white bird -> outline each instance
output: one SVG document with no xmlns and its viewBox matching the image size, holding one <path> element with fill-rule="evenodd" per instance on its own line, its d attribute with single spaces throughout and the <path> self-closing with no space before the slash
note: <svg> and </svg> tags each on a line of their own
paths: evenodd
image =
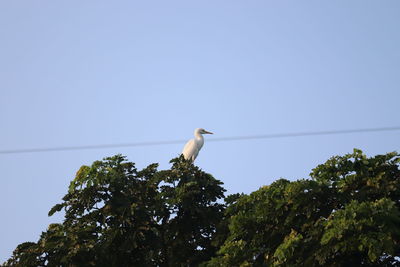
<svg viewBox="0 0 400 267">
<path fill-rule="evenodd" d="M 202 135 L 203 134 L 212 134 L 214 133 L 210 132 L 207 131 L 202 128 L 199 128 L 195 129 L 194 134 L 195 138 L 188 141 L 184 147 L 182 153 L 185 159 L 194 162 L 198 154 L 204 143 L 204 139 Z"/>
</svg>

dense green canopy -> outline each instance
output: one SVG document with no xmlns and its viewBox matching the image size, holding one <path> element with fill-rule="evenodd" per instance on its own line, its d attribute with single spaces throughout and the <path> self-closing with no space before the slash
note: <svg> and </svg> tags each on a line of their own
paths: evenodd
<svg viewBox="0 0 400 267">
<path fill-rule="evenodd" d="M 394 256 L 400 256 L 400 185 L 399 156 L 395 153 L 368 158 L 360 150 L 355 150 L 353 154 L 332 158 L 312 171 L 310 180 L 300 180 L 292 182 L 282 179 L 240 198 L 226 210 L 226 237 L 218 252 L 218 256 L 212 259 L 207 266 L 347 266 L 373 265 L 386 266 L 400 265 L 400 259 Z"/>
<path fill-rule="evenodd" d="M 140 171 L 130 162 L 120 155 L 94 162 L 91 166 L 82 166 L 77 173 L 61 203 L 54 206 L 49 213 L 65 210 L 65 220 L 59 224 L 51 224 L 36 243 L 28 242 L 19 245 L 4 266 L 228 266 L 400 266 L 400 156 L 395 152 L 368 158 L 358 149 L 351 154 L 333 157 L 313 170 L 310 179 L 291 181 L 281 179 L 248 195 L 240 194 L 231 195 L 225 198 L 222 183 L 189 162 L 181 158 L 173 159 L 171 169 L 158 171 L 155 163 Z"/>
</svg>

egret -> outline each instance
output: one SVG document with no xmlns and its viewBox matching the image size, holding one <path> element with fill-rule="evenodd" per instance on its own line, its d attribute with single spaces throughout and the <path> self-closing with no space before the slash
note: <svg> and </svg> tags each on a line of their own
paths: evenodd
<svg viewBox="0 0 400 267">
<path fill-rule="evenodd" d="M 188 141 L 184 147 L 182 153 L 185 159 L 194 162 L 198 154 L 204 143 L 204 139 L 202 135 L 203 134 L 212 134 L 214 133 L 210 132 L 207 131 L 202 128 L 199 128 L 195 129 L 194 134 L 195 138 Z"/>
</svg>

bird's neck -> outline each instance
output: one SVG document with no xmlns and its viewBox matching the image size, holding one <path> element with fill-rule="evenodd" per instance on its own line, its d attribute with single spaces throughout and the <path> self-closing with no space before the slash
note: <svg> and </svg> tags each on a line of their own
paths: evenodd
<svg viewBox="0 0 400 267">
<path fill-rule="evenodd" d="M 198 140 L 203 140 L 204 139 L 202 135 L 203 134 L 197 133 L 195 133 L 195 139 Z"/>
</svg>

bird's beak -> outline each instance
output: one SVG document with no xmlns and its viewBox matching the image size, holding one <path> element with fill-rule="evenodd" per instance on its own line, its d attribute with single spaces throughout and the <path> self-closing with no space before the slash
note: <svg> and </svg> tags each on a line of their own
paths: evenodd
<svg viewBox="0 0 400 267">
<path fill-rule="evenodd" d="M 214 134 L 212 132 L 204 131 L 205 134 Z"/>
</svg>

